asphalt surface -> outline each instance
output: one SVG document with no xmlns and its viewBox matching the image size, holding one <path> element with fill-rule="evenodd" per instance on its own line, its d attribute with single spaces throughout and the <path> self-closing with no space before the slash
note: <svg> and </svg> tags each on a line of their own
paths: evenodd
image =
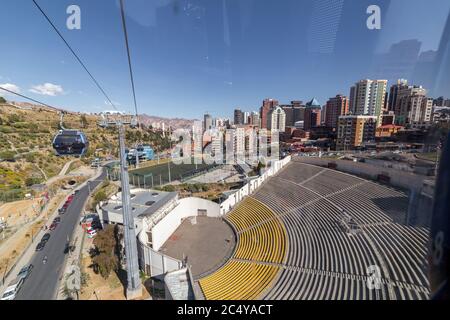
<svg viewBox="0 0 450 320">
<path fill-rule="evenodd" d="M 30 261 L 34 267 L 31 273 L 24 283 L 17 295 L 15 300 L 51 300 L 55 299 L 60 282 L 60 278 L 63 272 L 64 265 L 68 254 L 64 254 L 68 238 L 73 241 L 72 236 L 78 223 L 79 223 L 84 204 L 89 195 L 89 188 L 87 184 L 76 194 L 72 202 L 64 214 L 59 216 L 62 218 L 60 223 L 54 231 L 47 231 L 52 235 L 42 251 L 35 253 Z M 106 172 L 103 168 L 102 174 L 94 181 L 90 183 L 91 191 L 106 178 Z M 35 248 L 41 239 L 35 239 L 33 246 Z M 47 261 L 44 265 L 43 260 L 47 255 Z"/>
</svg>

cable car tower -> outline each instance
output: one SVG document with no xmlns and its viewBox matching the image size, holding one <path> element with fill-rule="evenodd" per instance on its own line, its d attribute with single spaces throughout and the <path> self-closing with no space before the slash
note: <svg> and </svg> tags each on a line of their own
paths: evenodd
<svg viewBox="0 0 450 320">
<path fill-rule="evenodd" d="M 129 179 L 127 158 L 125 152 L 125 126 L 136 127 L 136 122 L 133 116 L 116 115 L 116 116 L 112 115 L 107 117 L 102 124 L 106 124 L 106 126 L 113 126 L 118 127 L 119 141 L 120 170 L 123 220 L 124 234 L 125 250 L 127 269 L 127 288 L 126 295 L 128 300 L 136 299 L 142 296 L 142 287 L 139 272 L 138 257 L 136 233 L 136 228 L 131 208 L 131 203 Z"/>
</svg>

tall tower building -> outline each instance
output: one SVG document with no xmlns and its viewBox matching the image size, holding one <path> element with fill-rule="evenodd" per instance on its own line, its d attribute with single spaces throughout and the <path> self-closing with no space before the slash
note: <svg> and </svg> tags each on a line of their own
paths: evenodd
<svg viewBox="0 0 450 320">
<path fill-rule="evenodd" d="M 255 126 L 259 126 L 257 127 L 261 126 L 260 121 L 260 117 L 259 113 L 254 111 L 254 112 L 251 113 L 250 120 L 250 124 L 254 125 Z"/>
<path fill-rule="evenodd" d="M 304 130 L 307 131 L 311 129 L 312 128 L 319 127 L 321 124 L 321 113 L 322 109 L 320 105 L 316 99 L 315 98 L 306 104 L 306 107 L 304 113 Z"/>
<path fill-rule="evenodd" d="M 404 126 L 413 126 L 426 123 L 431 121 L 431 116 L 433 104 L 433 100 L 431 98 L 427 98 L 425 94 L 421 93 L 414 92 L 413 94 L 409 95 L 402 96 L 399 101 L 399 113 L 397 117 L 397 124 Z"/>
<path fill-rule="evenodd" d="M 279 104 L 278 100 L 272 99 L 264 99 L 263 102 L 262 107 L 260 108 L 261 128 L 267 128 L 267 116 L 270 110 L 274 108 Z"/>
<path fill-rule="evenodd" d="M 203 131 L 210 130 L 213 126 L 213 119 L 211 115 L 207 113 L 204 115 L 203 130 Z"/>
<path fill-rule="evenodd" d="M 397 84 L 395 84 L 390 87 L 389 96 L 388 107 L 388 111 L 394 111 L 397 103 L 398 93 L 403 89 L 408 88 L 408 81 L 405 79 L 399 79 L 398 81 L 397 79 Z"/>
<path fill-rule="evenodd" d="M 236 125 L 240 125 L 244 124 L 244 113 L 239 109 L 235 109 L 234 112 L 234 124 Z"/>
<path fill-rule="evenodd" d="M 387 80 L 375 80 L 365 79 L 358 82 L 351 88 L 350 93 L 350 110 L 353 115 L 364 115 L 375 116 L 379 119 L 382 114 L 382 111 L 385 104 L 386 93 L 387 87 Z"/>
<path fill-rule="evenodd" d="M 326 105 L 325 122 L 325 126 L 330 128 L 337 129 L 338 121 L 339 116 L 347 115 L 349 110 L 349 100 L 346 96 L 340 95 L 335 95 L 337 96 L 328 100 Z"/>
<path fill-rule="evenodd" d="M 411 112 L 412 103 L 420 102 L 416 99 L 425 99 L 427 94 L 427 90 L 420 86 L 404 86 L 399 89 L 397 93 L 396 102 L 394 106 L 394 113 L 396 117 L 396 124 L 401 125 L 405 125 L 409 123 L 409 119 L 411 116 L 410 110 Z"/>
<path fill-rule="evenodd" d="M 249 124 L 249 120 L 250 114 L 249 112 L 243 112 L 243 124 Z"/>
<path fill-rule="evenodd" d="M 291 104 L 284 105 L 280 105 L 281 108 L 285 111 L 286 115 L 286 126 L 290 126 L 291 127 L 295 125 L 295 122 L 303 120 L 304 114 L 304 106 L 302 106 L 302 101 L 291 101 Z"/>
<path fill-rule="evenodd" d="M 270 130 L 277 130 L 281 132 L 285 132 L 286 122 L 286 115 L 284 111 L 281 107 L 278 106 L 272 109 L 271 109 L 267 116 L 267 128 Z"/>
</svg>

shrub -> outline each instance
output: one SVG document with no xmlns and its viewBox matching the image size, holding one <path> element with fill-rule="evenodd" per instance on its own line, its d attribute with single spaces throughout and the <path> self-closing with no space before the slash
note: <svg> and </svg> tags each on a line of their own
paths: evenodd
<svg viewBox="0 0 450 320">
<path fill-rule="evenodd" d="M 175 187 L 172 185 L 166 185 L 168 186 L 164 186 L 162 189 L 163 191 L 168 192 L 172 192 L 176 191 Z"/>
<path fill-rule="evenodd" d="M 101 190 L 97 192 L 94 197 L 94 199 L 98 204 L 98 202 L 107 200 L 107 196 L 104 190 Z"/>
<path fill-rule="evenodd" d="M 0 159 L 2 159 L 8 161 L 14 161 L 14 159 L 15 153 L 12 151 L 9 150 L 5 151 L 1 151 L 0 154 Z"/>
<path fill-rule="evenodd" d="M 108 278 L 112 271 L 117 271 L 119 266 L 118 249 L 118 243 L 116 235 L 116 229 L 113 225 L 109 225 L 103 230 L 99 231 L 94 240 L 95 250 L 92 251 L 92 259 L 94 270 L 100 274 L 104 279 Z"/>
<path fill-rule="evenodd" d="M 38 184 L 41 182 L 41 179 L 34 177 L 28 177 L 27 179 L 26 177 L 25 184 L 28 188 L 29 187 L 33 185 Z"/>
</svg>

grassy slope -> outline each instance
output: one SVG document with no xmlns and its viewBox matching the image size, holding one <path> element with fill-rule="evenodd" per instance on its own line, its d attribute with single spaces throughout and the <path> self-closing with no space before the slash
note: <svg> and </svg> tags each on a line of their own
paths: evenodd
<svg viewBox="0 0 450 320">
<path fill-rule="evenodd" d="M 52 147 L 52 139 L 59 129 L 59 115 L 56 111 L 34 106 L 32 110 L 21 110 L 8 105 L 0 104 L 0 159 L 9 154 L 18 157 L 15 162 L 0 162 L 0 192 L 6 192 L 12 189 L 22 189 L 26 187 L 26 183 L 39 183 L 44 181 L 45 177 L 50 178 L 58 174 L 64 165 L 71 158 L 55 156 Z M 102 157 L 110 154 L 114 156 L 117 154 L 117 134 L 114 128 L 102 129 L 97 126 L 98 117 L 93 115 L 82 115 L 74 113 L 69 113 L 64 118 L 64 126 L 68 128 L 81 129 L 85 132 L 90 142 L 89 152 L 82 160 L 87 163 L 96 156 Z M 127 143 L 134 143 L 138 140 L 153 145 L 168 145 L 168 140 L 163 140 L 159 134 L 150 132 L 127 131 Z M 98 149 L 104 150 L 94 155 L 94 151 Z"/>
</svg>

